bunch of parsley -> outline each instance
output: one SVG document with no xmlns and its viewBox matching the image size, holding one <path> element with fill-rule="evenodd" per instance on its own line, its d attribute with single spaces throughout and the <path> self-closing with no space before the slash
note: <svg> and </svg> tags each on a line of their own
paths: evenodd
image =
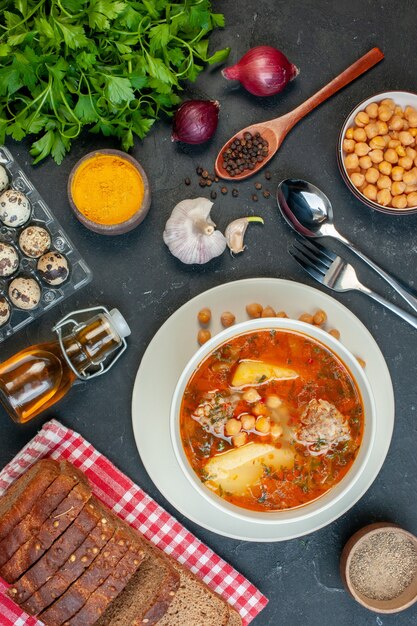
<svg viewBox="0 0 417 626">
<path fill-rule="evenodd" d="M 221 62 L 228 56 L 229 49 L 221 50 L 209 57 L 207 35 L 215 28 L 224 26 L 224 15 L 212 13 L 210 0 L 0 0 L 0 144 L 8 134 L 18 141 L 33 133 L 39 137 L 31 146 L 35 164 L 49 155 L 59 164 L 75 139 L 85 126 L 94 133 L 118 137 L 125 151 L 133 145 L 134 135 L 143 138 L 163 111 L 169 114 L 179 101 L 180 80 L 194 81 L 206 63 Z"/>
</svg>

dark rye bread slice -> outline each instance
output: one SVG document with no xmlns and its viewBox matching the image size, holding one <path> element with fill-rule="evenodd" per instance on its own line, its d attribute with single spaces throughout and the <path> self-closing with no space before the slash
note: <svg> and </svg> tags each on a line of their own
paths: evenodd
<svg viewBox="0 0 417 626">
<path fill-rule="evenodd" d="M 62 596 L 55 601 L 52 605 L 39 615 L 39 619 L 49 626 L 58 626 L 69 621 L 84 605 L 92 594 L 113 572 L 131 545 L 130 533 L 126 532 L 127 531 L 120 519 L 121 527 L 117 528 L 116 532 L 106 546 L 99 554 L 85 571 L 67 590 Z M 139 547 L 137 551 L 141 554 Z"/>
<path fill-rule="evenodd" d="M 180 586 L 173 600 L 164 616 L 157 623 L 158 626 L 226 626 L 229 624 L 230 614 L 228 603 L 222 599 L 219 595 L 210 590 L 205 584 L 189 571 L 176 562 L 172 562 L 174 567 L 178 572 L 180 577 Z"/>
<path fill-rule="evenodd" d="M 21 605 L 26 612 L 32 615 L 38 615 L 43 611 L 65 592 L 72 583 L 77 580 L 106 546 L 107 546 L 115 531 L 115 527 L 109 523 L 107 517 L 103 516 L 95 527 L 84 541 L 69 557 L 65 563 L 52 578 L 51 578 Z"/>
<path fill-rule="evenodd" d="M 40 498 L 60 472 L 60 466 L 57 461 L 50 459 L 42 459 L 37 462 L 30 468 L 11 485 L 6 492 L 0 499 L 0 541 L 24 518 L 31 509 L 38 498 Z"/>
<path fill-rule="evenodd" d="M 19 604 L 26 601 L 29 597 L 50 579 L 66 562 L 77 548 L 81 545 L 91 532 L 97 525 L 103 516 L 103 510 L 92 502 L 88 502 L 81 511 L 70 526 L 64 532 L 61 536 L 41 558 L 8 590 L 8 594 Z"/>
<path fill-rule="evenodd" d="M 178 573 L 171 564 L 170 560 L 159 550 L 143 539 L 146 552 L 145 559 L 124 590 L 116 597 L 100 619 L 96 622 L 95 626 L 138 626 L 142 624 L 152 626 L 158 622 L 164 614 L 172 601 L 179 586 L 180 578 Z"/>
<path fill-rule="evenodd" d="M 0 574 L 5 578 L 2 572 L 2 567 L 15 553 L 20 547 L 39 531 L 42 525 L 69 493 L 77 483 L 82 482 L 87 485 L 86 477 L 78 470 L 70 464 L 63 461 L 60 465 L 61 472 L 34 503 L 31 509 L 7 535 L 3 539 L 0 543 Z"/>
<path fill-rule="evenodd" d="M 93 593 L 79 612 L 64 625 L 67 626 L 92 626 L 104 612 L 109 605 L 123 590 L 139 567 L 145 556 L 143 552 L 131 546 L 128 551 L 121 560 L 112 574 Z"/>
<path fill-rule="evenodd" d="M 29 569 L 48 550 L 55 540 L 59 537 L 78 515 L 91 496 L 91 490 L 89 486 L 82 481 L 74 486 L 68 494 L 59 504 L 41 526 L 36 534 L 32 535 L 30 539 L 24 543 L 0 569 L 0 574 L 8 583 L 13 583 Z"/>
</svg>

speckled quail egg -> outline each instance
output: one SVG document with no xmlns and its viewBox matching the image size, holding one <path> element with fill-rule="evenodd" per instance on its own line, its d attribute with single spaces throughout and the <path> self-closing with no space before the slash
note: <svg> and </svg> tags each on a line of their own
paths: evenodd
<svg viewBox="0 0 417 626">
<path fill-rule="evenodd" d="M 9 180 L 7 172 L 5 168 L 1 165 L 0 166 L 0 193 L 4 191 L 9 185 Z"/>
<path fill-rule="evenodd" d="M 54 286 L 59 286 L 68 278 L 69 272 L 68 260 L 61 254 L 55 251 L 51 251 L 43 255 L 39 260 L 37 264 L 37 269 L 41 278 L 49 285 Z"/>
<path fill-rule="evenodd" d="M 7 323 L 10 317 L 11 311 L 10 306 L 8 302 L 4 296 L 0 296 L 0 327 Z"/>
<path fill-rule="evenodd" d="M 0 199 L 0 219 L 5 226 L 16 228 L 21 226 L 27 222 L 30 217 L 31 211 L 29 200 L 22 192 L 12 189 L 8 189 L 1 194 Z"/>
<path fill-rule="evenodd" d="M 39 226 L 31 225 L 24 229 L 19 236 L 19 244 L 20 248 L 25 255 L 32 258 L 39 258 L 49 250 L 51 245 L 51 238 L 49 232 L 45 229 Z"/>
<path fill-rule="evenodd" d="M 16 250 L 11 244 L 5 243 L 0 242 L 0 277 L 6 277 L 10 276 L 15 272 L 19 265 L 19 258 L 18 254 Z"/>
<path fill-rule="evenodd" d="M 32 278 L 17 277 L 10 283 L 8 293 L 9 293 L 9 297 L 13 305 L 20 309 L 29 310 L 36 308 L 40 302 L 41 294 L 41 290 L 37 281 Z"/>
</svg>

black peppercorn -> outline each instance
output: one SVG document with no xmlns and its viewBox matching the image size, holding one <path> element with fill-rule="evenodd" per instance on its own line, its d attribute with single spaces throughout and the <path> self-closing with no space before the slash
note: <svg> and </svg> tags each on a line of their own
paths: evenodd
<svg viewBox="0 0 417 626">
<path fill-rule="evenodd" d="M 259 201 L 258 200 L 258 198 L 257 194 L 253 194 L 252 196 L 252 200 L 255 202 Z"/>
<path fill-rule="evenodd" d="M 265 198 L 269 198 L 271 194 L 270 193 L 270 192 L 266 190 L 264 191 L 263 192 L 263 197 Z"/>
<path fill-rule="evenodd" d="M 206 181 L 204 179 L 200 179 L 199 182 L 200 187 L 205 187 L 206 185 Z"/>
<path fill-rule="evenodd" d="M 213 200 L 217 198 L 217 194 L 213 189 L 210 194 L 210 195 Z"/>
<path fill-rule="evenodd" d="M 238 197 L 239 193 L 238 189 L 235 189 L 235 187 L 232 191 L 232 196 L 234 197 Z"/>
<path fill-rule="evenodd" d="M 191 183 L 191 181 L 189 177 L 186 177 L 184 180 L 185 185 L 189 186 Z"/>
<path fill-rule="evenodd" d="M 265 174 L 265 178 L 268 180 L 272 179 L 271 178 L 271 173 L 270 171 L 266 171 Z"/>
<path fill-rule="evenodd" d="M 256 183 L 255 184 L 255 188 L 258 190 L 262 189 L 262 184 L 258 182 Z"/>
<path fill-rule="evenodd" d="M 207 170 L 203 170 L 201 176 L 203 177 L 201 178 L 207 179 L 209 175 L 208 171 Z"/>
<path fill-rule="evenodd" d="M 197 175 L 201 176 L 203 171 L 203 168 L 201 166 L 197 166 L 196 171 Z"/>
<path fill-rule="evenodd" d="M 225 195 L 229 192 L 228 191 L 227 187 L 222 187 L 221 189 L 221 193 L 224 195 Z"/>
</svg>

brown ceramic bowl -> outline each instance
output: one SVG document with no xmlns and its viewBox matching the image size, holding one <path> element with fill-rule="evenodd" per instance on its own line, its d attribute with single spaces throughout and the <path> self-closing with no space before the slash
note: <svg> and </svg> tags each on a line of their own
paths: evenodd
<svg viewBox="0 0 417 626">
<path fill-rule="evenodd" d="M 386 522 L 369 524 L 358 531 L 349 539 L 342 552 L 340 563 L 340 570 L 343 581 L 347 589 L 354 599 L 368 609 L 378 613 L 396 613 L 405 610 L 414 604 L 417 600 L 417 572 L 408 587 L 398 597 L 388 600 L 377 600 L 368 597 L 355 588 L 350 575 L 350 567 L 352 559 L 357 549 L 368 539 L 373 535 L 384 531 L 402 534 L 414 543 L 417 550 L 417 537 L 405 530 L 394 524 Z"/>
<path fill-rule="evenodd" d="M 89 229 L 97 233 L 111 236 L 118 235 L 128 232 L 137 227 L 145 218 L 150 208 L 151 198 L 149 182 L 146 173 L 138 161 L 128 154 L 122 151 L 113 149 L 104 149 L 91 152 L 87 154 L 76 163 L 69 176 L 67 188 L 67 192 L 70 205 L 75 215 L 80 222 Z M 116 224 L 107 225 L 96 222 L 89 219 L 79 210 L 74 201 L 72 193 L 72 186 L 75 175 L 81 164 L 90 159 L 99 155 L 115 155 L 128 162 L 138 171 L 143 181 L 144 189 L 144 194 L 142 202 L 140 206 L 137 210 L 129 219 Z"/>
<path fill-rule="evenodd" d="M 360 103 L 351 111 L 342 127 L 338 141 L 337 152 L 337 157 L 339 169 L 343 179 L 350 190 L 355 196 L 358 199 L 369 207 L 381 212 L 392 215 L 407 215 L 417 213 L 417 206 L 403 209 L 399 209 L 392 207 L 383 206 L 369 199 L 353 184 L 345 167 L 344 162 L 345 154 L 343 148 L 343 142 L 347 129 L 354 125 L 354 120 L 357 114 L 372 102 L 378 102 L 389 98 L 404 109 L 408 105 L 417 108 L 417 94 L 403 91 L 388 91 L 373 95 Z"/>
</svg>

